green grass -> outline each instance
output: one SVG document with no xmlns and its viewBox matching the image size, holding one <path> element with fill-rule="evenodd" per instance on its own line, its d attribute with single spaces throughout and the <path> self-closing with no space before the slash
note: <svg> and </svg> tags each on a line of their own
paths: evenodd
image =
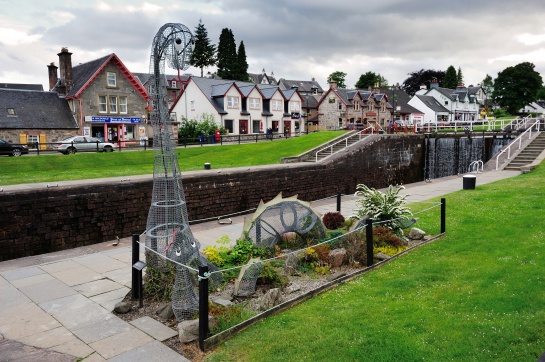
<svg viewBox="0 0 545 362">
<path fill-rule="evenodd" d="M 36 156 L 10 157 L 0 157 L 0 185 L 9 185 L 27 183 L 99 178 L 104 177 L 127 176 L 153 173 L 153 150 L 145 151 L 141 150 L 109 153 L 80 153 L 73 155 L 52 154 Z M 212 168 L 226 168 L 280 163 L 281 157 L 295 156 L 340 136 L 342 132 L 327 131 L 314 133 L 295 138 L 247 144 L 180 148 L 177 149 L 179 165 L 182 171 L 201 170 L 206 162 L 211 163 Z"/>
<path fill-rule="evenodd" d="M 545 350 L 545 187 L 545 166 L 540 166 L 532 173 L 447 195 L 447 233 L 445 237 L 415 250 L 353 281 L 255 325 L 221 345 L 207 357 L 206 361 L 536 361 Z M 437 230 L 438 213 L 434 211 L 419 215 L 418 228 Z M 414 210 L 430 207 L 424 204 L 415 204 Z"/>
</svg>

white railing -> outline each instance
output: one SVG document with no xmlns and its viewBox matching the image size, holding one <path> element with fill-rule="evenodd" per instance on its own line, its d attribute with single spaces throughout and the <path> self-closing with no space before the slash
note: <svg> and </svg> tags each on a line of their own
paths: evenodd
<svg viewBox="0 0 545 362">
<path fill-rule="evenodd" d="M 519 150 L 522 146 L 522 140 L 525 139 L 531 139 L 532 137 L 532 131 L 535 127 L 535 131 L 539 131 L 540 120 L 537 120 L 518 137 L 497 155 L 496 160 L 496 170 L 498 170 L 499 166 L 499 159 L 502 154 L 507 153 L 507 160 L 511 159 L 511 152 L 512 146 L 518 144 L 518 148 Z"/>
<path fill-rule="evenodd" d="M 316 150 L 315 159 L 317 163 L 319 157 L 319 153 L 320 153 L 324 151 L 329 151 L 329 155 L 333 154 L 333 147 L 339 144 L 344 143 L 346 148 L 348 145 L 348 140 L 357 137 L 361 140 L 366 132 L 366 131 L 370 131 L 369 133 L 373 134 L 374 132 L 374 128 L 372 127 L 368 127 L 356 133 L 336 142 L 317 151 Z"/>
<path fill-rule="evenodd" d="M 484 170 L 484 164 L 482 160 L 476 160 L 478 161 L 473 161 L 470 165 L 468 169 L 468 172 L 473 173 L 471 172 L 478 173 L 482 173 Z M 479 170 L 480 168 L 480 172 Z"/>
</svg>

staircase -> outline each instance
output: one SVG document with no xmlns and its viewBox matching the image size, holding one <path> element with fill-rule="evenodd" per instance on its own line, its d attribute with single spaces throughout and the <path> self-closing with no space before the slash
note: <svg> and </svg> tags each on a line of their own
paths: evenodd
<svg viewBox="0 0 545 362">
<path fill-rule="evenodd" d="M 349 136 L 317 151 L 315 153 L 313 156 L 306 159 L 305 162 L 318 162 L 323 159 L 330 156 L 335 153 L 340 151 L 353 144 L 354 144 L 370 135 L 362 132 L 358 132 Z"/>
<path fill-rule="evenodd" d="M 538 136 L 533 139 L 531 143 L 527 146 L 515 157 L 514 157 L 504 169 L 505 170 L 520 170 L 520 167 L 532 163 L 545 149 L 545 132 L 541 132 Z"/>
</svg>

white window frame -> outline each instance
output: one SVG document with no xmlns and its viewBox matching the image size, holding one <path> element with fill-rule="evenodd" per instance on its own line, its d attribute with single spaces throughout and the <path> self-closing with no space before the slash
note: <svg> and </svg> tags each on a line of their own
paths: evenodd
<svg viewBox="0 0 545 362">
<path fill-rule="evenodd" d="M 272 100 L 271 101 L 271 109 L 274 111 L 282 111 L 282 101 L 280 100 L 274 99 Z"/>
<path fill-rule="evenodd" d="M 119 113 L 122 114 L 127 114 L 128 112 L 128 100 L 127 96 L 120 96 L 119 99 Z"/>
<path fill-rule="evenodd" d="M 290 104 L 290 108 L 291 112 L 300 112 L 300 102 L 298 101 L 291 101 Z"/>
<path fill-rule="evenodd" d="M 190 102 L 191 111 L 195 111 L 195 102 L 196 101 L 192 100 Z"/>
<path fill-rule="evenodd" d="M 177 82 L 175 81 L 171 81 L 171 86 L 172 88 L 176 88 L 177 84 Z"/>
<path fill-rule="evenodd" d="M 107 83 L 108 87 L 116 87 L 117 85 L 116 77 L 116 73 L 114 72 L 107 72 Z"/>
<path fill-rule="evenodd" d="M 227 108 L 234 109 L 238 109 L 239 107 L 239 97 L 233 96 L 228 96 L 227 99 Z"/>
<path fill-rule="evenodd" d="M 249 109 L 254 110 L 259 110 L 261 109 L 261 105 L 260 98 L 249 98 Z"/>
<path fill-rule="evenodd" d="M 108 97 L 104 95 L 99 95 L 98 98 L 98 109 L 99 113 L 108 113 L 108 107 L 107 103 Z"/>
<path fill-rule="evenodd" d="M 118 113 L 118 109 L 117 104 L 118 106 L 118 101 L 116 96 L 108 96 L 108 104 L 110 113 Z"/>
</svg>

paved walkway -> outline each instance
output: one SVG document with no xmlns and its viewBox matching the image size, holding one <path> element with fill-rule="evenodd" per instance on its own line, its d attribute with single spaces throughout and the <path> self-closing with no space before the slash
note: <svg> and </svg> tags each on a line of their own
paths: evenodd
<svg viewBox="0 0 545 362">
<path fill-rule="evenodd" d="M 131 238 L 124 238 L 115 247 L 111 241 L 70 250 L 0 262 L 0 361 L 63 361 L 73 360 L 77 357 L 86 357 L 84 361 L 188 361 L 161 342 L 177 335 L 177 331 L 167 327 L 152 318 L 146 317 L 127 323 L 111 312 L 115 304 L 129 294 L 131 283 Z M 408 202 L 417 202 L 440 196 L 463 189 L 462 177 L 452 176 L 427 182 L 406 185 L 401 194 L 410 194 Z M 231 224 L 221 224 L 215 221 L 192 225 L 191 229 L 203 248 L 214 243 L 225 234 L 233 241 L 241 235 L 244 216 L 230 217 Z M 519 171 L 491 171 L 476 175 L 476 186 L 519 175 Z M 311 203 L 313 208 L 322 213 L 336 210 L 336 196 Z M 341 213 L 346 216 L 351 215 L 357 198 L 349 195 L 341 198 Z M 227 217 L 221 222 L 229 222 Z"/>
</svg>

